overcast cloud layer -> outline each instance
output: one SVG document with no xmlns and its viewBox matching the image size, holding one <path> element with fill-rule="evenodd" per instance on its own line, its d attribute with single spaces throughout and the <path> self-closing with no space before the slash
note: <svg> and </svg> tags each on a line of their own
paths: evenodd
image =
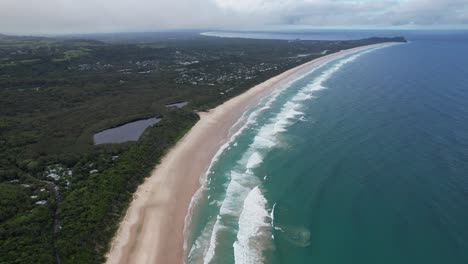
<svg viewBox="0 0 468 264">
<path fill-rule="evenodd" d="M 9 33 L 75 33 L 131 31 L 154 31 L 172 29 L 198 29 L 249 28 L 276 25 L 302 25 L 316 27 L 403 27 L 407 26 L 422 27 L 448 27 L 455 26 L 468 28 L 468 0 L 0 0 L 0 32 Z"/>
</svg>

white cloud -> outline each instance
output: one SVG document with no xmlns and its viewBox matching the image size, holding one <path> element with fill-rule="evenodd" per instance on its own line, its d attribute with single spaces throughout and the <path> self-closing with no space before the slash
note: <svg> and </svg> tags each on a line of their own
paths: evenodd
<svg viewBox="0 0 468 264">
<path fill-rule="evenodd" d="M 406 25 L 451 25 L 455 24 L 468 25 L 468 0 L 383 0 L 379 1 L 365 0 L 39 0 L 0 0 L 0 32 L 41 33 L 90 32 L 117 31 L 154 31 L 166 29 L 187 28 L 258 27 L 268 25 L 281 25 L 342 26 L 367 25 L 371 26 Z"/>
</svg>

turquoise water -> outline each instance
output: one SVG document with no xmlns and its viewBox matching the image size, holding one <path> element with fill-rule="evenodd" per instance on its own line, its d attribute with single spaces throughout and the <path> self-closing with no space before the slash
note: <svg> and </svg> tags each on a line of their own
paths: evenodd
<svg viewBox="0 0 468 264">
<path fill-rule="evenodd" d="M 453 40 L 435 37 L 344 56 L 314 70 L 282 88 L 245 115 L 246 125 L 231 140 L 220 153 L 206 178 L 205 188 L 197 194 L 186 249 L 188 263 L 452 263 L 468 263 L 468 56 L 468 42 L 463 39 Z"/>
</svg>

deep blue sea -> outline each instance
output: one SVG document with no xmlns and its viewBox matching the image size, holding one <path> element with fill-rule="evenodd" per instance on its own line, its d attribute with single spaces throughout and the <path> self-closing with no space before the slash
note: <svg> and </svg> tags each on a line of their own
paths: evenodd
<svg viewBox="0 0 468 264">
<path fill-rule="evenodd" d="M 407 32 L 410 42 L 343 56 L 309 72 L 267 98 L 245 115 L 246 124 L 228 143 L 212 165 L 203 190 L 198 195 L 186 249 L 188 263 L 247 263 L 392 264 L 439 263 L 468 264 L 468 32 L 426 32 Z"/>
</svg>

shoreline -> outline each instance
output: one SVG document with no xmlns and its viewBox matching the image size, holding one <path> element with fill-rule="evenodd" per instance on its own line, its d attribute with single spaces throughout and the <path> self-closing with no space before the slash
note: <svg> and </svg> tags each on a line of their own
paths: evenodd
<svg viewBox="0 0 468 264">
<path fill-rule="evenodd" d="M 106 263 L 184 263 L 184 258 L 185 227 L 187 214 L 195 194 L 201 187 L 200 181 L 206 173 L 220 149 L 236 131 L 238 121 L 249 108 L 255 106 L 257 102 L 285 84 L 315 67 L 344 55 L 374 47 L 385 46 L 393 43 L 381 43 L 348 49 L 321 57 L 297 66 L 247 90 L 243 93 L 227 101 L 206 113 L 199 113 L 200 119 L 183 138 L 178 141 L 163 158 L 161 162 L 138 188 L 113 240 L 109 251 L 106 256 Z"/>
</svg>

